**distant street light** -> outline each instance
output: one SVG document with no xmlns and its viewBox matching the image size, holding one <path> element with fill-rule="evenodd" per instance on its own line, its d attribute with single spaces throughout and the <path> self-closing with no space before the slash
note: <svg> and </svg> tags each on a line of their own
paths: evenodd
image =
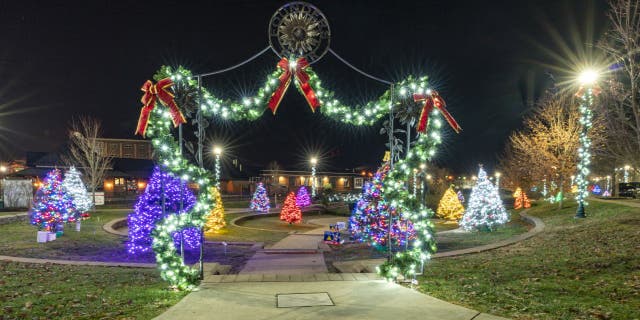
<svg viewBox="0 0 640 320">
<path fill-rule="evenodd" d="M 632 168 L 628 165 L 625 165 L 624 168 L 624 182 L 627 183 L 629 182 L 629 169 Z"/>
<path fill-rule="evenodd" d="M 599 90 L 597 86 L 598 73 L 593 70 L 584 70 L 578 77 L 580 88 L 576 94 L 583 101 L 579 109 L 581 116 L 579 122 L 581 125 L 580 140 L 580 147 L 578 150 L 579 161 L 577 167 L 576 181 L 578 189 L 576 199 L 578 203 L 578 207 L 576 213 L 575 218 L 586 218 L 585 209 L 585 199 L 588 195 L 588 182 L 587 178 L 589 174 L 590 152 L 591 141 L 588 135 L 590 127 L 592 126 L 592 112 L 591 108 L 597 95 Z"/>
<path fill-rule="evenodd" d="M 312 198 L 316 196 L 316 167 L 317 161 L 318 161 L 316 157 L 312 157 L 310 160 L 312 172 L 311 171 L 312 177 L 312 182 L 311 180 L 312 187 L 311 194 Z"/>
<path fill-rule="evenodd" d="M 500 181 L 501 173 L 500 172 L 496 172 L 495 174 L 496 180 L 496 187 L 498 190 L 500 185 Z"/>
<path fill-rule="evenodd" d="M 220 187 L 220 179 L 221 175 L 220 160 L 222 152 L 222 148 L 219 146 L 214 146 L 213 152 L 215 156 L 215 187 L 219 189 Z"/>
</svg>

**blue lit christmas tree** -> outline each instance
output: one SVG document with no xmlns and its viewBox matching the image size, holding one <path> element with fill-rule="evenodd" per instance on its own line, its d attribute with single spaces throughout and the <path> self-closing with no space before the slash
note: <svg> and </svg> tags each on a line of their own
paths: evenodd
<svg viewBox="0 0 640 320">
<path fill-rule="evenodd" d="M 250 203 L 250 210 L 267 213 L 270 209 L 269 196 L 268 198 L 267 192 L 262 182 L 259 182 L 256 187 L 256 190 Z"/>
<path fill-rule="evenodd" d="M 140 196 L 134 208 L 135 212 L 128 215 L 129 238 L 126 244 L 129 253 L 133 254 L 147 252 L 151 251 L 152 240 L 151 234 L 156 222 L 171 214 L 183 214 L 187 212 L 195 205 L 196 199 L 192 192 L 188 188 L 186 183 L 175 177 L 165 172 L 161 171 L 159 167 L 155 167 L 144 193 Z M 182 231 L 184 248 L 188 250 L 199 248 L 201 236 L 200 230 L 196 228 L 189 228 Z M 175 247 L 180 247 L 180 239 L 181 233 L 177 232 L 173 235 Z M 180 207 L 181 199 L 183 202 L 181 211 Z"/>
<path fill-rule="evenodd" d="M 69 218 L 75 216 L 76 212 L 71 198 L 64 190 L 62 183 L 61 173 L 59 169 L 54 169 L 47 174 L 43 181 L 41 186 L 38 190 L 31 209 L 29 213 L 31 224 L 36 225 L 39 230 L 48 231 L 56 231 L 56 226 L 64 224 Z"/>
<path fill-rule="evenodd" d="M 400 217 L 394 221 L 391 230 L 392 246 L 403 246 L 407 240 L 415 239 L 415 233 L 412 222 L 402 218 L 402 215 L 398 215 L 394 208 L 389 206 L 383 196 L 384 179 L 389 170 L 389 165 L 384 165 L 375 174 L 372 181 L 365 184 L 363 188 L 363 193 L 356 203 L 354 210 L 352 212 L 349 223 L 349 231 L 354 239 L 361 242 L 369 242 L 377 248 L 383 250 L 387 249 L 387 244 L 389 232 L 389 211 L 395 217 Z"/>
<path fill-rule="evenodd" d="M 489 180 L 485 171 L 480 167 L 476 186 L 473 187 L 468 203 L 467 209 L 461 220 L 459 221 L 459 225 L 466 230 L 495 230 L 497 226 L 504 224 L 509 221 L 509 216 L 503 205 L 502 201 L 499 196 L 498 190 Z"/>
</svg>

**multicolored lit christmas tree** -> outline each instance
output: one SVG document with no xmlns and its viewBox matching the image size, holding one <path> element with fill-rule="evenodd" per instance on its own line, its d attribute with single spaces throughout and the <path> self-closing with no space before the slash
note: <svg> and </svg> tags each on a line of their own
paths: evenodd
<svg viewBox="0 0 640 320">
<path fill-rule="evenodd" d="M 65 176 L 62 185 L 66 193 L 72 198 L 72 202 L 75 209 L 75 214 L 69 217 L 68 221 L 76 221 L 88 218 L 89 214 L 88 211 L 93 207 L 93 202 L 87 191 L 87 189 L 81 179 L 81 173 L 72 165 L 65 174 Z"/>
<path fill-rule="evenodd" d="M 262 182 L 259 182 L 256 187 L 254 194 L 250 203 L 250 210 L 267 213 L 270 209 L 270 201 L 265 187 Z"/>
<path fill-rule="evenodd" d="M 74 217 L 76 213 L 71 196 L 66 193 L 63 187 L 61 173 L 59 169 L 55 169 L 50 171 L 44 179 L 41 186 L 37 192 L 31 209 L 29 212 L 31 224 L 37 226 L 39 230 L 48 231 L 55 231 L 57 226 L 63 224 L 68 221 L 69 217 Z"/>
<path fill-rule="evenodd" d="M 309 206 L 311 203 L 311 199 L 307 190 L 305 186 L 300 186 L 296 195 L 296 204 L 301 208 Z"/>
<path fill-rule="evenodd" d="M 437 216 L 443 219 L 454 221 L 458 221 L 464 213 L 465 209 L 459 199 L 458 195 L 451 185 L 445 192 L 439 203 L 437 210 Z"/>
<path fill-rule="evenodd" d="M 532 207 L 530 201 L 525 192 L 523 192 L 521 188 L 517 187 L 513 195 L 515 200 L 514 203 L 514 209 L 528 208 Z"/>
<path fill-rule="evenodd" d="M 383 196 L 384 179 L 390 168 L 387 164 L 378 169 L 371 182 L 367 182 L 363 187 L 363 193 L 356 203 L 351 215 L 349 223 L 349 230 L 353 239 L 362 242 L 369 242 L 377 248 L 381 250 L 386 250 L 389 232 L 389 213 L 398 218 L 393 223 L 391 230 L 392 246 L 403 246 L 407 240 L 411 240 L 415 238 L 415 233 L 412 222 L 405 219 L 400 215 L 398 215 L 394 208 L 390 208 Z"/>
<path fill-rule="evenodd" d="M 226 226 L 224 208 L 221 196 L 218 187 L 211 187 L 210 190 L 211 199 L 215 202 L 215 206 L 211 211 L 207 219 L 205 226 L 205 235 L 215 235 L 218 231 Z"/>
<path fill-rule="evenodd" d="M 459 224 L 466 230 L 493 230 L 498 226 L 503 224 L 509 221 L 509 216 L 503 205 L 502 201 L 499 196 L 497 188 L 489 180 L 485 171 L 480 167 L 478 175 L 478 179 L 476 184 L 473 188 L 470 196 L 467 209 Z"/>
<path fill-rule="evenodd" d="M 196 199 L 192 192 L 188 188 L 186 183 L 175 177 L 165 172 L 161 171 L 159 167 L 155 167 L 144 193 L 140 195 L 134 209 L 134 213 L 128 215 L 129 238 L 126 244 L 129 253 L 133 254 L 147 252 L 151 251 L 152 240 L 151 236 L 151 232 L 154 228 L 157 221 L 171 214 L 183 214 L 187 212 L 195 205 Z M 183 237 L 184 248 L 188 250 L 199 248 L 201 235 L 200 230 L 196 228 L 189 228 L 179 232 L 173 233 L 174 243 L 179 249 L 181 234 Z"/>
<path fill-rule="evenodd" d="M 280 220 L 284 220 L 290 224 L 296 223 L 300 223 L 302 220 L 302 213 L 300 209 L 296 203 L 296 197 L 294 192 L 290 192 L 286 198 L 281 211 L 280 216 Z"/>
</svg>

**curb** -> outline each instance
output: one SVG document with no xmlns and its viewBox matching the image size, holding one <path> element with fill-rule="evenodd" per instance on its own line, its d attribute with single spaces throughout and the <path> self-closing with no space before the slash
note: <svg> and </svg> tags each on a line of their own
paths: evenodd
<svg viewBox="0 0 640 320">
<path fill-rule="evenodd" d="M 526 214 L 527 210 L 526 210 L 519 213 L 522 219 L 533 225 L 534 227 L 525 233 L 518 235 L 512 237 L 504 240 L 489 244 L 465 249 L 461 249 L 447 252 L 437 253 L 431 256 L 432 259 L 441 258 L 446 258 L 478 253 L 495 249 L 511 245 L 532 237 L 544 231 L 545 225 L 541 219 Z M 368 268 L 368 266 L 377 265 L 387 260 L 383 258 L 381 259 L 365 259 L 346 261 L 337 261 L 332 264 L 336 269 L 340 270 L 339 266 L 346 263 L 353 264 L 361 263 L 364 269 L 364 267 Z"/>
<path fill-rule="evenodd" d="M 118 262 L 107 262 L 89 261 L 67 260 L 55 260 L 35 258 L 14 257 L 10 256 L 0 256 L 0 261 L 43 264 L 49 263 L 52 264 L 70 265 L 87 266 L 117 267 L 138 268 L 156 268 L 157 265 L 154 263 L 140 263 Z"/>
<path fill-rule="evenodd" d="M 18 213 L 10 215 L 4 215 L 0 216 L 0 225 L 23 221 L 30 219 L 27 212 L 21 212 L 23 213 Z"/>
<path fill-rule="evenodd" d="M 123 218 L 119 218 L 112 220 L 107 223 L 103 225 L 102 229 L 106 232 L 112 234 L 120 236 L 128 236 L 127 232 L 115 230 L 125 225 L 126 225 L 127 220 L 127 216 Z"/>
</svg>

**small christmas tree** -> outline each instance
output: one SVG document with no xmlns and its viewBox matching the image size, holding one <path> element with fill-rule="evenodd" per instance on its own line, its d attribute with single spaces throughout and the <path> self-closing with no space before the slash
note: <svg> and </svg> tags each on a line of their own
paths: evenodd
<svg viewBox="0 0 640 320">
<path fill-rule="evenodd" d="M 269 196 L 268 198 L 267 192 L 262 182 L 259 182 L 256 187 L 256 191 L 255 191 L 252 199 L 250 205 L 250 210 L 267 213 L 270 209 Z"/>
<path fill-rule="evenodd" d="M 447 220 L 456 221 L 460 219 L 464 213 L 465 210 L 452 186 L 445 191 L 445 192 L 439 203 L 437 210 L 437 216 Z"/>
<path fill-rule="evenodd" d="M 75 214 L 73 217 L 69 216 L 69 221 L 78 221 L 89 217 L 88 211 L 92 208 L 93 204 L 92 200 L 88 193 L 86 188 L 80 177 L 81 175 L 79 171 L 72 165 L 65 174 L 65 177 L 62 183 L 65 192 L 71 196 L 75 210 Z"/>
<path fill-rule="evenodd" d="M 457 192 L 457 196 L 461 204 L 464 204 L 465 199 L 463 194 L 461 190 L 458 190 Z"/>
<path fill-rule="evenodd" d="M 298 190 L 296 197 L 296 204 L 301 208 L 309 206 L 311 204 L 311 200 L 309 195 L 305 186 L 301 186 Z"/>
<path fill-rule="evenodd" d="M 520 187 L 518 187 L 515 191 L 513 195 L 515 200 L 514 203 L 514 209 L 529 208 L 531 207 L 531 204 L 525 192 L 524 193 Z"/>
<path fill-rule="evenodd" d="M 217 187 L 211 187 L 210 190 L 211 197 L 215 204 L 207 219 L 205 226 L 205 235 L 213 235 L 217 233 L 217 231 L 225 227 L 226 225 L 224 210 L 222 199 L 219 191 Z"/>
<path fill-rule="evenodd" d="M 287 196 L 280 214 L 280 220 L 284 220 L 290 224 L 295 223 L 300 223 L 302 220 L 302 213 L 300 209 L 296 203 L 296 197 L 294 192 L 290 192 Z"/>
<path fill-rule="evenodd" d="M 499 196 L 498 191 L 489 180 L 485 171 L 480 167 L 476 186 L 473 187 L 467 209 L 459 224 L 466 230 L 493 230 L 499 225 L 501 225 L 509 221 L 509 216 L 504 207 L 502 201 Z"/>
<path fill-rule="evenodd" d="M 152 241 L 151 232 L 155 227 L 156 222 L 171 214 L 182 214 L 188 212 L 195 204 L 196 200 L 194 195 L 188 188 L 186 183 L 175 177 L 167 173 L 161 171 L 159 167 L 155 167 L 144 193 L 139 197 L 134 209 L 134 213 L 128 215 L 129 238 L 127 242 L 128 252 L 132 254 L 147 252 L 151 250 Z M 195 249 L 199 247 L 201 235 L 199 228 L 189 228 L 173 234 L 175 247 L 180 247 L 180 237 L 183 236 L 184 249 Z M 182 210 L 179 209 L 182 201 Z"/>
<path fill-rule="evenodd" d="M 36 225 L 39 230 L 50 231 L 56 231 L 56 226 L 62 226 L 69 218 L 76 215 L 71 196 L 67 194 L 63 188 L 61 174 L 60 170 L 56 169 L 50 171 L 44 179 L 42 185 L 38 190 L 31 209 L 29 213 L 31 224 Z"/>
</svg>

